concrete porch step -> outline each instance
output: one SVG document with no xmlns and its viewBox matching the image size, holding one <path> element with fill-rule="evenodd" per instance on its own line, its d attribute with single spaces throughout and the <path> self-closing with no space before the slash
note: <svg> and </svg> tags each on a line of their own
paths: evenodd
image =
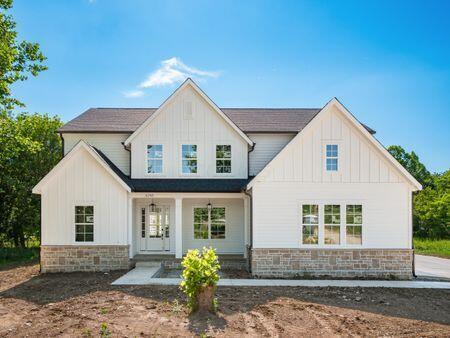
<svg viewBox="0 0 450 338">
<path fill-rule="evenodd" d="M 136 268 L 141 267 L 161 267 L 162 264 L 161 261 L 137 261 L 135 266 Z"/>
</svg>

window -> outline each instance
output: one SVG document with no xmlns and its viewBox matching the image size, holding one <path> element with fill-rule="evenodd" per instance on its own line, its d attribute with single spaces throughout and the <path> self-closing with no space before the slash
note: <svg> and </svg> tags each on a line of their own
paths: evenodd
<svg viewBox="0 0 450 338">
<path fill-rule="evenodd" d="M 319 210 L 318 205 L 302 205 L 302 244 L 318 244 L 318 232 L 319 214 Z"/>
<path fill-rule="evenodd" d="M 225 230 L 226 226 L 225 211 L 225 207 L 212 208 L 209 214 L 207 207 L 203 208 L 194 208 L 194 239 L 225 239 Z"/>
<path fill-rule="evenodd" d="M 231 173 L 231 145 L 216 145 L 216 173 Z"/>
<path fill-rule="evenodd" d="M 327 145 L 326 146 L 326 170 L 329 171 L 338 171 L 338 145 L 334 144 L 329 144 Z"/>
<path fill-rule="evenodd" d="M 182 173 L 185 174 L 193 174 L 197 173 L 197 145 L 189 145 L 183 144 L 182 147 Z"/>
<path fill-rule="evenodd" d="M 333 245 L 340 244 L 340 224 L 341 220 L 340 211 L 340 205 L 324 205 L 324 243 Z"/>
<path fill-rule="evenodd" d="M 362 205 L 346 205 L 346 243 L 349 244 L 362 245 Z"/>
<path fill-rule="evenodd" d="M 93 242 L 94 240 L 94 207 L 92 206 L 75 206 L 75 242 Z"/>
<path fill-rule="evenodd" d="M 146 210 L 145 208 L 141 208 L 141 237 L 144 238 L 146 237 Z"/>
<path fill-rule="evenodd" d="M 163 147 L 160 143 L 159 145 L 148 145 L 147 148 L 147 172 L 150 174 L 162 174 L 163 170 Z"/>
</svg>

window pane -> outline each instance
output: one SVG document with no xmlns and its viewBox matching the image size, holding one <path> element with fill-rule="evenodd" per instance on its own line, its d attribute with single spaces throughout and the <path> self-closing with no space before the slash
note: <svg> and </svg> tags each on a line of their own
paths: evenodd
<svg viewBox="0 0 450 338">
<path fill-rule="evenodd" d="M 303 214 L 302 216 L 303 224 L 318 224 L 318 205 L 303 205 L 302 210 Z"/>
<path fill-rule="evenodd" d="M 77 233 L 76 236 L 75 241 L 79 242 L 83 242 L 84 240 L 84 234 L 82 233 Z"/>
<path fill-rule="evenodd" d="M 309 225 L 305 225 L 301 228 L 303 228 L 302 232 L 303 241 L 302 239 L 303 244 L 318 244 L 318 226 L 316 225 L 313 226 Z"/>
<path fill-rule="evenodd" d="M 231 145 L 216 145 L 216 173 L 231 173 Z"/>
<path fill-rule="evenodd" d="M 194 239 L 208 239 L 208 224 L 196 223 L 194 223 Z"/>
<path fill-rule="evenodd" d="M 86 234 L 85 235 L 85 241 L 88 242 L 93 242 L 94 238 L 93 234 L 91 232 L 90 234 L 88 233 Z"/>
<path fill-rule="evenodd" d="M 83 214 L 81 215 L 75 215 L 75 222 L 78 223 L 84 223 L 84 216 Z"/>
<path fill-rule="evenodd" d="M 347 226 L 346 234 L 346 238 L 347 244 L 353 244 L 358 245 L 362 244 L 362 226 Z"/>
<path fill-rule="evenodd" d="M 92 206 L 86 206 L 85 209 L 85 214 L 89 215 L 93 215 L 94 213 L 94 207 Z"/>
<path fill-rule="evenodd" d="M 324 231 L 325 229 L 324 239 L 324 243 L 327 244 L 334 244 L 332 245 L 340 244 L 340 226 L 325 226 Z"/>
<path fill-rule="evenodd" d="M 75 214 L 84 214 L 84 206 L 75 206 Z"/>
<path fill-rule="evenodd" d="M 94 216 L 92 215 L 85 215 L 85 223 L 93 223 L 94 221 Z"/>
<path fill-rule="evenodd" d="M 324 223 L 327 224 L 340 224 L 340 205 L 325 205 L 324 210 Z"/>
<path fill-rule="evenodd" d="M 149 159 L 148 162 L 148 173 L 162 173 L 162 168 L 163 164 L 162 160 L 156 159 Z"/>
<path fill-rule="evenodd" d="M 185 173 L 197 173 L 197 160 L 183 160 L 182 163 L 182 172 Z"/>
<path fill-rule="evenodd" d="M 92 242 L 94 239 L 94 206 L 75 206 L 75 241 L 80 242 L 87 241 Z"/>
</svg>

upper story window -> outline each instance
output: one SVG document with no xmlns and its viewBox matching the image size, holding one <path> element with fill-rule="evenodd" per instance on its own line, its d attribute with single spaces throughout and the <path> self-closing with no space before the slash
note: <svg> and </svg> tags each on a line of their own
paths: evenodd
<svg viewBox="0 0 450 338">
<path fill-rule="evenodd" d="M 75 206 L 75 242 L 94 242 L 94 206 Z"/>
<path fill-rule="evenodd" d="M 231 173 L 231 145 L 216 145 L 216 173 Z"/>
<path fill-rule="evenodd" d="M 198 168 L 197 149 L 197 145 L 187 144 L 183 144 L 182 147 L 182 173 L 185 174 L 193 174 L 197 173 Z"/>
<path fill-rule="evenodd" d="M 148 145 L 147 148 L 147 172 L 150 174 L 162 174 L 163 170 L 163 145 L 159 144 L 155 144 L 157 145 Z"/>
<path fill-rule="evenodd" d="M 326 147 L 326 170 L 329 171 L 338 171 L 338 145 L 336 144 L 327 144 Z"/>
</svg>

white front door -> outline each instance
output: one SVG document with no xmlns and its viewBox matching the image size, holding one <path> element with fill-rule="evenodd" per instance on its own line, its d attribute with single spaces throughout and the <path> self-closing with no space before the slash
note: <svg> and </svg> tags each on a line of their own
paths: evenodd
<svg viewBox="0 0 450 338">
<path fill-rule="evenodd" d="M 157 206 L 153 212 L 149 210 L 149 207 L 145 207 L 141 208 L 141 230 L 140 251 L 170 251 L 170 227 L 169 206 Z"/>
</svg>

